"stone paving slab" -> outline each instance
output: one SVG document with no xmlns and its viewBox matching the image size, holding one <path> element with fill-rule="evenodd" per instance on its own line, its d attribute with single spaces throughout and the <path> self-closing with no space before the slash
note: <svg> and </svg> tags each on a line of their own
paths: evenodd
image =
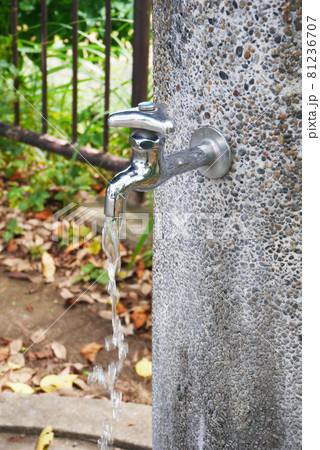
<svg viewBox="0 0 320 450">
<path fill-rule="evenodd" d="M 35 450 L 38 439 L 38 435 L 32 435 L 9 433 L 0 433 L 0 450 Z M 49 450 L 97 450 L 97 444 L 90 442 L 77 439 L 60 438 L 54 437 L 54 439 L 50 445 Z"/>
<path fill-rule="evenodd" d="M 91 399 L 60 396 L 55 393 L 48 394 L 28 395 L 17 394 L 5 390 L 0 396 L 0 433 L 21 433 L 38 435 L 44 427 L 51 425 L 57 437 L 64 437 L 72 439 L 80 439 L 95 442 L 101 436 L 103 420 L 111 417 L 111 402 L 106 399 Z M 148 450 L 152 448 L 152 421 L 151 406 L 128 403 L 123 403 L 121 420 L 115 423 L 115 446 L 124 449 Z"/>
</svg>

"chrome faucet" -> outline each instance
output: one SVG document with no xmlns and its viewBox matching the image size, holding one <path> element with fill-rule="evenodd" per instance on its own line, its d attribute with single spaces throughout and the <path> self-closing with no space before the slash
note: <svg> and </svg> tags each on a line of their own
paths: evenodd
<svg viewBox="0 0 320 450">
<path fill-rule="evenodd" d="M 171 155 L 163 156 L 166 135 L 174 131 L 174 124 L 168 117 L 164 105 L 156 105 L 151 102 L 142 102 L 135 108 L 111 114 L 108 121 L 110 127 L 128 127 L 133 129 L 129 139 L 132 150 L 131 164 L 128 168 L 114 176 L 107 188 L 105 200 L 105 215 L 111 217 L 120 217 L 125 213 L 126 199 L 130 190 L 147 191 L 155 188 L 174 176 L 196 168 L 204 175 L 210 178 L 219 178 L 224 176 L 229 170 L 231 163 L 231 153 L 227 142 L 221 133 L 213 127 L 201 127 L 194 132 L 191 139 L 191 147 Z"/>
</svg>

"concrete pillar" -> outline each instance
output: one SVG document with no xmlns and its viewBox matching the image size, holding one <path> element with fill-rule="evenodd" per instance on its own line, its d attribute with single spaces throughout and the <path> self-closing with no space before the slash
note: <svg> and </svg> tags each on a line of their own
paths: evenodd
<svg viewBox="0 0 320 450">
<path fill-rule="evenodd" d="M 232 148 L 233 162 L 231 172 L 223 179 L 212 181 L 194 171 L 172 179 L 155 190 L 155 223 L 153 292 L 153 450 L 184 449 L 298 449 L 301 445 L 300 414 L 301 379 L 300 374 L 300 263 L 301 159 L 299 155 L 301 132 L 300 60 L 301 56 L 301 6 L 299 1 L 253 1 L 153 0 L 153 12 L 155 101 L 164 103 L 176 126 L 176 133 L 167 140 L 166 155 L 188 147 L 192 131 L 203 125 L 214 125 L 224 133 Z"/>
</svg>

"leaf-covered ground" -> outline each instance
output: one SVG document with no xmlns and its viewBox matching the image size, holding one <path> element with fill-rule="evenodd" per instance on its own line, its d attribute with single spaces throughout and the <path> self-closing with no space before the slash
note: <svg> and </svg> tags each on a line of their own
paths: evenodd
<svg viewBox="0 0 320 450">
<path fill-rule="evenodd" d="M 57 387 L 60 395 L 87 396 L 107 396 L 103 388 L 97 385 L 89 386 L 87 380 L 95 362 L 107 368 L 108 363 L 117 358 L 116 352 L 106 352 L 103 340 L 112 333 L 110 299 L 105 289 L 107 261 L 102 251 L 100 235 L 86 242 L 84 238 L 90 230 L 82 226 L 78 231 L 80 238 L 75 244 L 63 245 L 62 241 L 75 233 L 73 225 L 66 221 L 54 222 L 50 208 L 40 212 L 22 212 L 17 208 L 11 208 L 4 204 L 0 211 L 0 305 L 2 316 L 0 327 L 0 389 L 22 390 L 27 388 L 17 384 L 30 386 L 33 395 L 40 391 L 46 392 L 44 377 L 51 375 L 78 375 L 64 379 L 73 381 Z M 121 250 L 124 254 L 122 258 L 122 270 L 117 278 L 121 299 L 116 309 L 122 320 L 124 332 L 129 345 L 129 353 L 116 387 L 123 392 L 123 400 L 151 404 L 151 380 L 147 377 L 138 376 L 135 365 L 144 358 L 151 361 L 151 261 L 138 256 L 131 269 L 127 273 L 126 268 L 131 259 L 132 253 L 123 242 Z"/>
</svg>

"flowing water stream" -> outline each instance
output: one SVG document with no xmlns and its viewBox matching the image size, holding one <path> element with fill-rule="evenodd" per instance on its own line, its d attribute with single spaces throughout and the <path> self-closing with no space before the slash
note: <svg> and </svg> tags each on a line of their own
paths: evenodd
<svg viewBox="0 0 320 450">
<path fill-rule="evenodd" d="M 114 436 L 114 424 L 120 417 L 121 392 L 115 390 L 115 383 L 122 369 L 123 362 L 128 352 L 128 346 L 124 339 L 124 335 L 122 331 L 120 319 L 116 311 L 116 307 L 119 297 L 119 295 L 116 284 L 116 274 L 119 272 L 121 264 L 120 245 L 120 239 L 121 219 L 106 217 L 102 235 L 102 243 L 103 249 L 108 258 L 108 270 L 109 280 L 107 288 L 110 294 L 112 309 L 112 319 L 113 335 L 106 338 L 105 347 L 107 351 L 118 349 L 118 360 L 111 362 L 106 370 L 100 366 L 95 366 L 92 374 L 90 378 L 90 382 L 97 382 L 106 388 L 110 396 L 112 407 L 112 412 L 111 419 L 103 423 L 103 434 L 99 440 L 98 445 L 100 450 L 106 450 L 111 449 Z"/>
</svg>

